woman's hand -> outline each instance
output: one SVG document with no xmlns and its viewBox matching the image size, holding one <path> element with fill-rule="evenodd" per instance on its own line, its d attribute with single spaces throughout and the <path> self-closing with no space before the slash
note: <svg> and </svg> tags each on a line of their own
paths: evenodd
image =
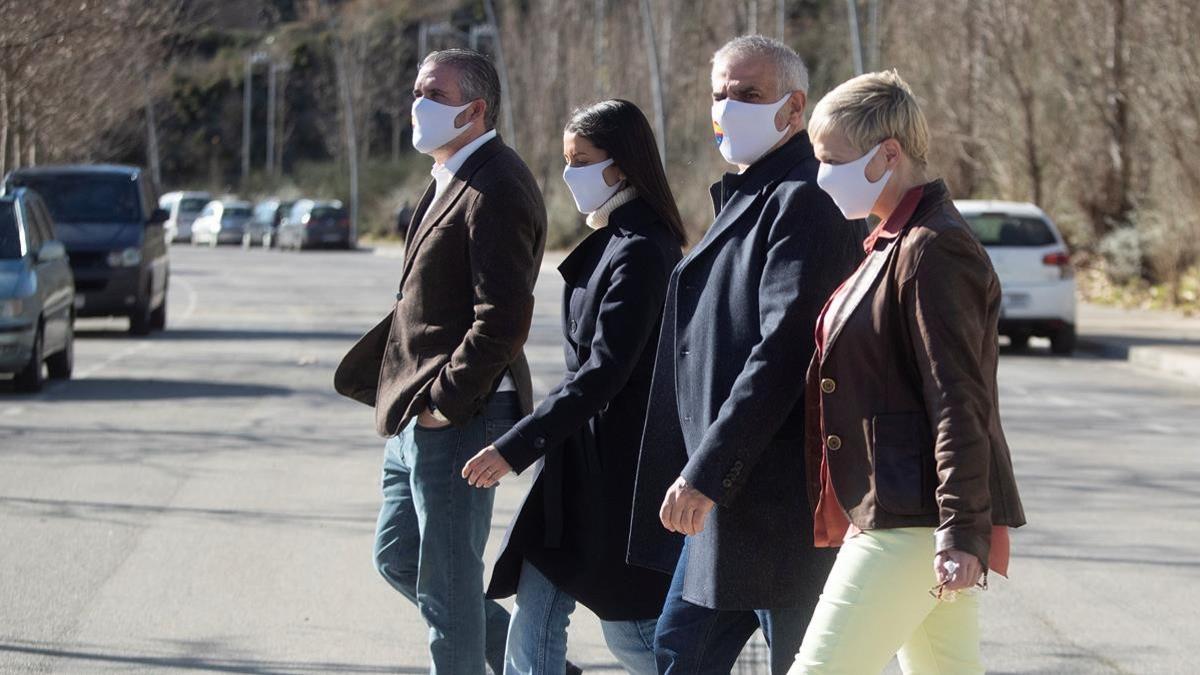
<svg viewBox="0 0 1200 675">
<path fill-rule="evenodd" d="M 477 488 L 491 488 L 498 484 L 499 479 L 511 472 L 512 468 L 494 446 L 488 446 L 481 451 L 466 463 L 462 471 L 462 476 L 468 483 Z"/>
<path fill-rule="evenodd" d="M 973 587 L 980 581 L 983 571 L 980 561 L 972 554 L 960 550 L 951 549 L 938 553 L 935 557 L 934 564 L 939 586 L 943 592 L 961 591 Z"/>
</svg>

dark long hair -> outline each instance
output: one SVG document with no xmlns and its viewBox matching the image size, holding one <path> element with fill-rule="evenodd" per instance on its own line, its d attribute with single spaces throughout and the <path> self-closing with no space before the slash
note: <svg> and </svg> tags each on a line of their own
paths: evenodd
<svg viewBox="0 0 1200 675">
<path fill-rule="evenodd" d="M 645 116 L 635 104 L 620 98 L 601 101 L 578 109 L 572 115 L 564 130 L 584 137 L 597 147 L 604 150 L 625 175 L 628 182 L 666 224 L 681 246 L 687 245 L 687 236 L 659 155 L 654 134 Z"/>
</svg>

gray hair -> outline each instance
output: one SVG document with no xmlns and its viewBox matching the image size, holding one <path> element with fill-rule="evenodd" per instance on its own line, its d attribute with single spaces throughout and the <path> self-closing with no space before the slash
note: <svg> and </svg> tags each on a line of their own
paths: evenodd
<svg viewBox="0 0 1200 675">
<path fill-rule="evenodd" d="M 499 116 L 501 92 L 499 79 L 496 69 L 488 57 L 476 51 L 462 48 L 452 48 L 431 52 L 420 62 L 420 69 L 430 65 L 450 65 L 457 69 L 459 76 L 459 84 L 465 101 L 483 99 L 486 105 L 485 124 L 488 129 L 495 128 Z"/>
<path fill-rule="evenodd" d="M 779 40 L 761 35 L 745 35 L 734 38 L 717 50 L 712 59 L 713 64 L 734 59 L 753 57 L 765 57 L 775 64 L 780 84 L 784 91 L 799 91 L 807 93 L 809 84 L 809 76 L 807 68 L 801 57 L 791 48 Z"/>
</svg>

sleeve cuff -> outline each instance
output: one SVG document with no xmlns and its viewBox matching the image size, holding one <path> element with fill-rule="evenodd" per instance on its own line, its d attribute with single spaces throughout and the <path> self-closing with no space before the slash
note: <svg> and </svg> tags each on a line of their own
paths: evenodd
<svg viewBox="0 0 1200 675">
<path fill-rule="evenodd" d="M 689 486 L 697 490 L 716 503 L 726 507 L 734 494 L 735 482 L 728 476 L 722 476 L 720 472 L 712 470 L 697 461 L 698 455 L 690 459 L 680 474 Z"/>
<path fill-rule="evenodd" d="M 949 550 L 957 550 L 969 553 L 976 557 L 984 570 L 988 569 L 990 549 L 990 531 L 985 535 L 958 529 L 940 529 L 935 533 L 936 553 L 940 553 Z"/>
<path fill-rule="evenodd" d="M 493 443 L 494 447 L 510 466 L 516 474 L 520 474 L 545 454 L 547 445 L 547 440 L 544 434 L 540 433 L 531 419 L 527 417 L 519 422 L 511 429 Z"/>
</svg>

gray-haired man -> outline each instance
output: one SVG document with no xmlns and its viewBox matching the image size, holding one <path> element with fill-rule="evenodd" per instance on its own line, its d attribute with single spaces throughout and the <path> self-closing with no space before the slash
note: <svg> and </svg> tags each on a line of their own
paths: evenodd
<svg viewBox="0 0 1200 675">
<path fill-rule="evenodd" d="M 433 673 L 444 675 L 483 675 L 487 665 L 502 673 L 509 614 L 497 603 L 484 600 L 482 557 L 490 529 L 494 491 L 474 488 L 459 476 L 466 461 L 495 440 L 532 409 L 531 378 L 523 348 L 532 320 L 533 290 L 545 244 L 546 216 L 540 191 L 527 166 L 495 133 L 501 86 L 489 59 L 467 49 L 432 52 L 422 63 L 414 87 L 414 147 L 434 159 L 432 178 L 409 224 L 404 265 L 393 312 L 351 350 L 339 368 L 335 383 L 340 392 L 376 407 L 377 431 L 387 439 L 382 478 L 383 504 L 378 517 L 374 555 L 378 571 L 400 593 L 418 606 L 428 626 Z"/>
<path fill-rule="evenodd" d="M 819 165 L 803 126 L 808 75 L 800 56 L 781 43 L 758 35 L 732 40 L 713 56 L 713 119 L 721 154 L 738 168 L 710 188 L 717 217 L 705 237 L 675 269 L 668 293 L 641 453 L 629 561 L 675 574 L 658 626 L 655 647 L 661 673 L 729 673 L 748 638 L 761 626 L 771 646 L 772 672 L 785 673 L 793 661 L 834 556 L 831 550 L 813 548 L 813 525 L 806 489 L 805 475 L 803 394 L 806 368 L 814 352 L 814 324 L 827 298 L 862 260 L 863 221 L 847 222 L 815 181 Z"/>
</svg>

